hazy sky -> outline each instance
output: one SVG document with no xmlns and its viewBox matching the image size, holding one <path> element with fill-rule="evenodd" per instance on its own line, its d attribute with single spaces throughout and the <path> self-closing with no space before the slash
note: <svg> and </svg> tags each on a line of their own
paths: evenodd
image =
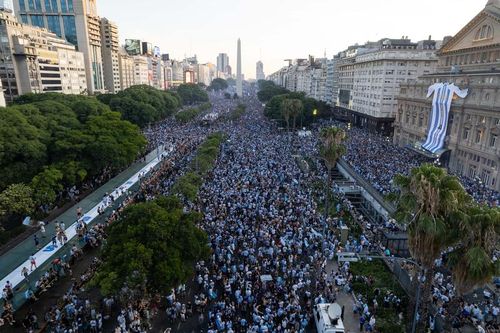
<svg viewBox="0 0 500 333">
<path fill-rule="evenodd" d="M 218 53 L 228 53 L 234 73 L 236 70 L 236 50 L 238 37 L 242 38 L 243 70 L 246 78 L 255 78 L 255 64 L 260 58 L 263 62 L 266 76 L 285 65 L 284 58 L 305 58 L 310 54 L 321 58 L 325 52 L 329 58 L 353 44 L 384 38 L 399 38 L 404 35 L 415 41 L 427 39 L 429 35 L 436 39 L 455 34 L 483 9 L 488 0 L 352 0 L 348 1 L 332 0 L 137 0 L 98 0 L 98 14 L 118 23 L 121 41 L 128 38 L 145 40 L 160 47 L 163 53 L 168 53 L 177 60 L 196 53 L 201 63 L 210 62 L 215 63 Z"/>
</svg>

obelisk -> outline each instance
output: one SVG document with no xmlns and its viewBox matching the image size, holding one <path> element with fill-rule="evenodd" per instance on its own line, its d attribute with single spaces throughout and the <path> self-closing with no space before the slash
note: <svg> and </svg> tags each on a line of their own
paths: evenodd
<svg viewBox="0 0 500 333">
<path fill-rule="evenodd" d="M 242 40 L 238 39 L 237 46 L 237 77 L 236 88 L 236 92 L 239 97 L 242 97 L 243 93 L 242 84 L 242 73 L 241 54 L 241 41 Z"/>
</svg>

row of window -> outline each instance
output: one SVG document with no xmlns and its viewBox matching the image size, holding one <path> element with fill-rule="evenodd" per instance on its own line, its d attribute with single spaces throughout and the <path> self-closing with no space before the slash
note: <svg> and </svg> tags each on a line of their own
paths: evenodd
<svg viewBox="0 0 500 333">
<path fill-rule="evenodd" d="M 468 65 L 473 64 L 486 63 L 490 63 L 499 61 L 500 57 L 500 51 L 492 51 L 488 52 L 479 52 L 468 54 L 461 55 L 451 56 L 446 57 L 446 63 L 445 61 L 446 66 Z"/>
<path fill-rule="evenodd" d="M 496 148 L 499 140 L 498 139 L 498 135 L 490 132 L 490 136 L 488 142 L 488 147 L 492 148 Z M 473 142 L 477 144 L 481 144 L 485 135 L 484 136 L 484 131 L 480 129 L 476 129 L 478 130 L 475 130 L 474 140 Z M 465 140 L 469 140 L 469 139 L 471 135 L 471 129 L 466 127 L 463 131 L 462 139 Z"/>
<path fill-rule="evenodd" d="M 19 3 L 21 12 L 33 12 L 40 13 L 44 12 L 51 13 L 73 13 L 74 11 L 73 0 L 44 0 L 44 8 L 42 8 L 42 0 L 19 0 Z"/>
</svg>

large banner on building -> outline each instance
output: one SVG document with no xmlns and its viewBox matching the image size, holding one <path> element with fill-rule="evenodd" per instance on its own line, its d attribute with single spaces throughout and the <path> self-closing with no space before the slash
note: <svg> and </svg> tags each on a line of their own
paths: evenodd
<svg viewBox="0 0 500 333">
<path fill-rule="evenodd" d="M 128 54 L 132 56 L 139 55 L 141 54 L 141 41 L 136 39 L 126 39 L 125 42 L 125 50 L 127 53 Z"/>
<path fill-rule="evenodd" d="M 427 98 L 434 94 L 432 106 L 432 112 L 431 116 L 428 136 L 426 142 L 421 146 L 432 153 L 435 153 L 444 147 L 444 144 L 448 126 L 449 116 L 452 101 L 455 94 L 462 98 L 466 97 L 468 93 L 468 89 L 462 90 L 453 84 L 445 83 L 436 83 L 429 87 Z"/>
</svg>

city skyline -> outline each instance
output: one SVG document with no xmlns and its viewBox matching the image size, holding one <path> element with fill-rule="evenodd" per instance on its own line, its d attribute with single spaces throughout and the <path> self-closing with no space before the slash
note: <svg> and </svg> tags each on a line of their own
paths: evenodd
<svg viewBox="0 0 500 333">
<path fill-rule="evenodd" d="M 201 62 L 215 63 L 218 53 L 228 53 L 231 67 L 236 68 L 236 49 L 234 45 L 238 38 L 245 41 L 243 72 L 246 78 L 255 78 L 255 63 L 261 59 L 267 69 L 266 73 L 272 73 L 285 65 L 284 59 L 305 58 L 310 54 L 316 57 L 323 57 L 326 52 L 328 58 L 352 44 L 388 38 L 398 38 L 404 35 L 415 41 L 427 39 L 430 34 L 434 40 L 455 35 L 461 27 L 461 22 L 468 21 L 483 8 L 487 1 L 453 0 L 432 1 L 382 0 L 377 1 L 361 0 L 344 5 L 325 0 L 313 0 L 308 11 L 296 0 L 287 1 L 287 7 L 275 2 L 217 0 L 218 6 L 197 0 L 188 3 L 177 0 L 170 1 L 168 5 L 158 0 L 151 0 L 139 5 L 130 0 L 108 0 L 97 3 L 99 15 L 117 23 L 120 29 L 120 39 L 133 38 L 149 41 L 160 47 L 163 53 L 168 53 L 174 58 L 179 59 L 196 54 Z M 136 24 L 137 18 L 147 18 L 147 24 Z M 220 13 L 220 8 L 231 8 Z"/>
</svg>

